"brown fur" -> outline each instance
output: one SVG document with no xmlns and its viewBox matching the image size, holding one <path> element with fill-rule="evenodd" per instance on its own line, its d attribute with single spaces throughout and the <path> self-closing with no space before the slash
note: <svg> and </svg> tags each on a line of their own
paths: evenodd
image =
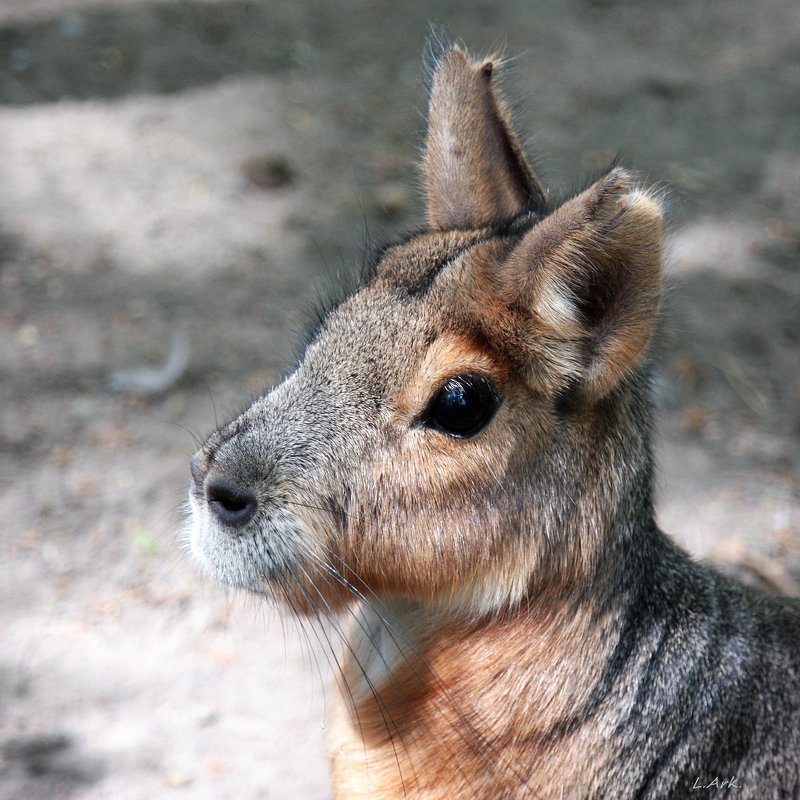
<svg viewBox="0 0 800 800">
<path fill-rule="evenodd" d="M 748 783 L 739 798 L 800 797 L 800 608 L 787 602 L 754 595 L 693 562 L 659 531 L 653 519 L 648 356 L 661 294 L 662 214 L 659 202 L 618 167 L 567 202 L 553 208 L 526 162 L 494 82 L 495 61 L 472 63 L 460 49 L 441 52 L 433 72 L 424 166 L 428 230 L 383 252 L 370 278 L 323 319 L 294 374 L 210 438 L 193 462 L 193 547 L 207 568 L 226 583 L 277 596 L 298 612 L 325 623 L 345 648 L 330 650 L 341 694 L 331 713 L 330 753 L 335 798 L 650 798 L 686 796 L 694 781 L 737 772 Z M 453 382 L 486 387 L 481 425 L 464 433 L 441 422 L 438 400 Z"/>
<path fill-rule="evenodd" d="M 610 646 L 602 625 L 592 621 L 585 610 L 563 610 L 560 603 L 552 604 L 561 610 L 552 616 L 545 608 L 532 609 L 517 618 L 467 626 L 451 625 L 435 632 L 424 631 L 416 654 L 392 669 L 392 680 L 378 688 L 379 703 L 370 691 L 335 710 L 331 750 L 337 796 L 352 798 L 411 797 L 582 797 L 617 748 L 602 733 L 610 724 L 601 716 L 577 737 L 566 735 L 575 710 L 588 700 L 589 677 L 598 678 Z M 364 683 L 351 661 L 345 675 L 350 687 Z M 536 672 L 523 666 L 536 659 Z M 363 769 L 353 769 L 353 763 L 363 763 Z M 525 703 L 508 701 L 524 697 Z"/>
<path fill-rule="evenodd" d="M 427 200 L 427 223 L 435 230 L 472 229 L 495 224 L 498 220 L 511 218 L 533 198 L 538 202 L 544 202 L 544 191 L 526 163 L 518 138 L 509 124 L 508 112 L 492 81 L 497 64 L 489 58 L 476 66 L 469 65 L 467 55 L 454 47 L 441 57 L 432 81 L 428 136 L 423 170 Z"/>
</svg>

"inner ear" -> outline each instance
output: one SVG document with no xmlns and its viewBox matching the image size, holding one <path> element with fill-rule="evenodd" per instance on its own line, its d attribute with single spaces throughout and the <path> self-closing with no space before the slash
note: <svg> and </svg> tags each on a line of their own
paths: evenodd
<svg viewBox="0 0 800 800">
<path fill-rule="evenodd" d="M 575 287 L 573 298 L 582 325 L 591 339 L 596 342 L 602 341 L 607 333 L 606 329 L 618 314 L 625 302 L 625 274 L 618 264 L 611 263 L 603 270 L 592 268 L 587 270 L 586 280 Z"/>
<path fill-rule="evenodd" d="M 479 63 L 472 63 L 461 49 L 453 47 L 438 55 L 432 71 L 423 175 L 428 226 L 436 230 L 473 229 L 505 222 L 526 210 L 543 210 L 546 204 L 544 190 L 526 160 L 518 137 L 511 126 L 508 111 L 498 91 L 495 78 L 500 63 L 492 58 Z"/>
</svg>

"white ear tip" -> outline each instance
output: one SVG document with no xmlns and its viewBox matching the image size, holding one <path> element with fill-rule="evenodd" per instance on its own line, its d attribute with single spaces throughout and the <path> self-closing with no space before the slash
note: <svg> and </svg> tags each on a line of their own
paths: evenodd
<svg viewBox="0 0 800 800">
<path fill-rule="evenodd" d="M 663 217 L 663 204 L 661 198 L 651 191 L 643 188 L 637 188 L 623 196 L 620 200 L 621 210 L 626 212 L 632 210 L 644 216 Z"/>
</svg>

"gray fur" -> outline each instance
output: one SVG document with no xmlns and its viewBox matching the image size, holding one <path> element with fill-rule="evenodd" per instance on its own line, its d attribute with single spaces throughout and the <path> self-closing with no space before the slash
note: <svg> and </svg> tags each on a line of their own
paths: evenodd
<svg viewBox="0 0 800 800">
<path fill-rule="evenodd" d="M 306 614 L 328 617 L 357 607 L 350 628 L 334 623 L 349 648 L 343 679 L 351 715 L 378 703 L 397 764 L 375 760 L 372 775 L 361 779 L 357 760 L 333 759 L 336 797 L 556 797 L 541 788 L 549 771 L 573 764 L 582 777 L 561 787 L 563 797 L 663 798 L 705 796 L 723 781 L 733 779 L 732 796 L 744 798 L 800 798 L 800 606 L 796 601 L 758 594 L 694 562 L 654 524 L 648 346 L 657 315 L 661 260 L 660 208 L 619 169 L 558 209 L 543 211 L 541 189 L 519 155 L 504 112 L 490 120 L 495 140 L 512 143 L 486 165 L 486 135 L 471 153 L 469 138 L 461 142 L 453 173 L 428 176 L 431 194 L 473 182 L 477 193 L 496 172 L 505 207 L 495 226 L 484 226 L 493 192 L 458 208 L 457 199 L 430 197 L 432 228 L 386 251 L 360 287 L 325 316 L 294 373 L 232 422 L 213 433 L 192 463 L 193 548 L 206 569 L 224 583 L 279 597 Z M 574 632 L 583 618 L 588 651 L 579 655 L 581 636 L 562 645 L 569 675 L 541 674 L 538 659 L 464 664 L 463 686 L 482 669 L 489 677 L 465 699 L 474 709 L 506 698 L 490 723 L 460 707 L 450 711 L 455 726 L 463 725 L 462 777 L 445 777 L 435 735 L 416 749 L 435 724 L 410 697 L 406 721 L 388 714 L 384 690 L 410 663 L 434 689 L 442 682 L 432 663 L 454 629 L 475 637 L 494 635 L 498 625 L 516 625 L 535 649 L 544 621 Z M 455 359 L 452 373 L 485 372 L 495 383 L 502 402 L 495 416 L 479 434 L 459 442 L 425 424 L 425 409 L 446 374 L 447 358 Z M 447 130 L 429 131 L 429 164 L 451 164 L 437 148 L 448 147 L 462 111 L 436 94 L 443 80 L 480 88 L 496 69 L 489 61 L 472 65 L 458 49 L 439 52 L 433 67 L 431 102 Z M 253 494 L 258 510 L 242 524 L 224 525 L 212 510 L 209 492 L 216 480 Z M 514 686 L 545 687 L 557 678 L 579 699 L 567 708 L 544 711 Z M 336 735 L 362 737 L 364 755 L 380 738 L 354 722 Z M 481 181 L 470 177 L 471 160 L 481 160 Z M 452 217 L 463 231 L 440 229 Z M 503 111 L 493 84 L 487 97 Z M 482 114 L 479 103 L 466 116 L 471 122 Z M 513 731 L 497 730 L 513 716 Z"/>
</svg>

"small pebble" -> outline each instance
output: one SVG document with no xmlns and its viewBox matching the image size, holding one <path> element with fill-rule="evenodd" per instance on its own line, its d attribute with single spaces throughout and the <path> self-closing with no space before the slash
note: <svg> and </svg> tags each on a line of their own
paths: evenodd
<svg viewBox="0 0 800 800">
<path fill-rule="evenodd" d="M 250 184 L 260 189 L 274 189 L 286 187 L 292 183 L 295 177 L 292 169 L 286 160 L 278 156 L 259 156 L 245 160 L 241 166 L 241 174 Z"/>
</svg>

